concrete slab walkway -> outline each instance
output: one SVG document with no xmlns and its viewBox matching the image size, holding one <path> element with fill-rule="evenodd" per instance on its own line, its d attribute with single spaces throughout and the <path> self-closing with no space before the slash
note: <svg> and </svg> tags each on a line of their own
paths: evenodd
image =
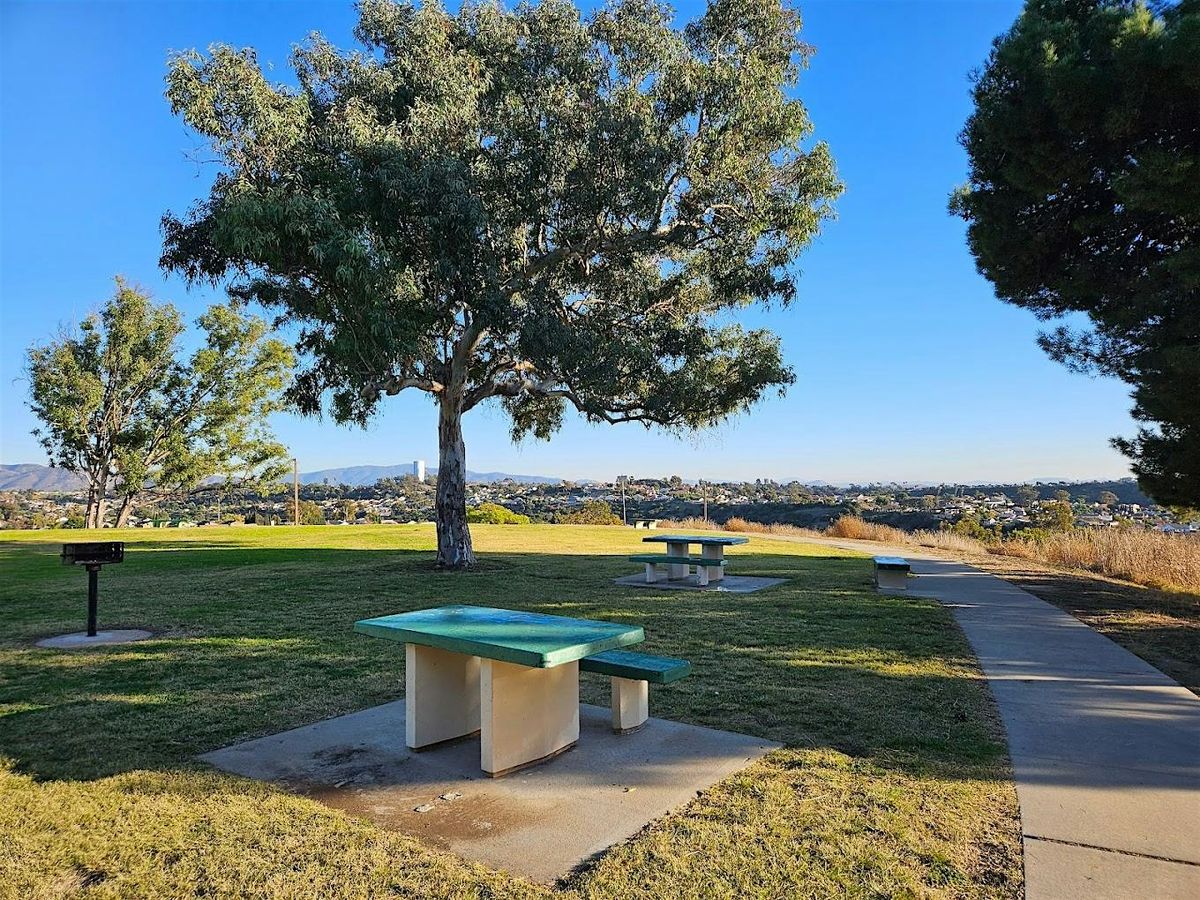
<svg viewBox="0 0 1200 900">
<path fill-rule="evenodd" d="M 1128 898 L 1200 898 L 1200 698 L 1128 651 L 1061 610 L 995 576 L 909 548 L 830 540 L 830 545 L 908 558 L 914 567 L 909 592 L 939 600 L 952 610 L 980 661 L 1006 728 L 1021 812 L 1025 859 L 1026 895 L 1029 900 Z"/>
<path fill-rule="evenodd" d="M 382 827 L 403 831 L 437 847 L 538 882 L 553 882 L 608 848 L 779 746 L 776 742 L 652 717 L 641 730 L 624 736 L 612 733 L 609 709 L 581 703 L 579 746 L 547 762 L 495 780 L 481 774 L 478 737 L 413 753 L 405 747 L 405 702 L 397 701 L 211 752 L 199 758 L 219 768 L 256 779 L 274 781 L 323 803 L 370 819 Z"/>
</svg>

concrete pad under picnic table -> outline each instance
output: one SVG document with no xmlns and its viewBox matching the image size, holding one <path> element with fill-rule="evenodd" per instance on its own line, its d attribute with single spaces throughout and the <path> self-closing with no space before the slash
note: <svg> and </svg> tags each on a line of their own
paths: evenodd
<svg viewBox="0 0 1200 900">
<path fill-rule="evenodd" d="M 656 589 L 738 593 L 750 593 L 784 583 L 788 579 L 753 576 L 738 576 L 726 574 L 721 580 L 712 580 L 706 585 L 699 585 L 698 575 L 691 575 L 686 578 L 669 580 L 665 579 L 653 582 L 646 582 L 644 573 L 616 578 L 613 583 L 618 585 Z"/>
<path fill-rule="evenodd" d="M 228 772 L 272 782 L 346 812 L 368 818 L 381 827 L 408 833 L 435 847 L 543 884 L 553 882 L 614 844 L 633 836 L 650 822 L 694 798 L 696 793 L 735 773 L 780 745 L 754 737 L 654 718 L 634 734 L 614 735 L 608 708 L 580 705 L 580 739 L 573 749 L 545 763 L 494 780 L 481 772 L 478 736 L 414 753 L 405 746 L 405 703 L 397 701 L 204 754 L 200 759 Z"/>
</svg>

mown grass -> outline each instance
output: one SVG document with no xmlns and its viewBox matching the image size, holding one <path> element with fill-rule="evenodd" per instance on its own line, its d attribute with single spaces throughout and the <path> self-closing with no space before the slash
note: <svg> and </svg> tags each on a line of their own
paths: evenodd
<svg viewBox="0 0 1200 900">
<path fill-rule="evenodd" d="M 101 626 L 152 628 L 154 640 L 67 654 L 33 647 L 36 638 L 82 628 L 84 573 L 59 565 L 57 541 L 81 539 L 82 533 L 9 533 L 0 537 L 0 743 L 9 768 L 0 778 L 0 845 L 0 896 L 173 896 L 656 897 L 1016 897 L 1022 891 L 1016 806 L 1000 730 L 974 661 L 948 613 L 932 600 L 876 596 L 866 559 L 848 552 L 757 537 L 731 553 L 731 572 L 788 577 L 781 587 L 747 595 L 656 591 L 612 586 L 611 579 L 636 569 L 622 558 L 643 546 L 632 530 L 559 526 L 474 526 L 481 566 L 466 575 L 432 570 L 433 531 L 429 526 L 126 531 L 127 561 L 102 573 Z M 394 645 L 353 635 L 349 625 L 359 618 L 456 601 L 639 623 L 647 630 L 646 650 L 690 658 L 694 675 L 653 693 L 655 715 L 761 735 L 786 747 L 717 786 L 552 890 L 498 874 L 281 790 L 208 770 L 193 759 L 206 750 L 394 699 L 403 693 L 403 653 Z M 583 699 L 606 703 L 604 679 L 585 676 Z"/>
</svg>

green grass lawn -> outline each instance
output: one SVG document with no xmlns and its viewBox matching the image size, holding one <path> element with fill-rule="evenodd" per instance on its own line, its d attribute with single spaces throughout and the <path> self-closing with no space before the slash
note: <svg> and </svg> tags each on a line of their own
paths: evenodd
<svg viewBox="0 0 1200 900">
<path fill-rule="evenodd" d="M 730 551 L 730 573 L 786 577 L 789 583 L 746 596 L 615 587 L 612 578 L 638 570 L 623 557 L 644 547 L 632 529 L 564 526 L 473 526 L 480 566 L 468 574 L 439 573 L 432 568 L 434 537 L 431 525 L 110 532 L 92 536 L 127 540 L 126 562 L 101 573 L 100 627 L 145 627 L 157 632 L 152 641 L 66 653 L 35 648 L 36 638 L 83 629 L 87 578 L 57 560 L 60 541 L 88 539 L 82 532 L 0 532 L 0 847 L 0 897 L 134 896 L 689 897 L 1017 897 L 1022 892 L 1018 821 L 1002 736 L 975 661 L 947 611 L 931 600 L 876 596 L 867 559 L 844 551 L 760 538 Z M 694 674 L 675 685 L 651 689 L 653 715 L 763 736 L 786 746 L 659 821 L 553 891 L 493 872 L 276 788 L 212 771 L 193 760 L 198 753 L 401 697 L 404 648 L 351 633 L 356 619 L 447 603 L 472 603 L 642 624 L 646 650 L 691 659 Z M 607 680 L 584 675 L 583 700 L 607 704 Z"/>
</svg>

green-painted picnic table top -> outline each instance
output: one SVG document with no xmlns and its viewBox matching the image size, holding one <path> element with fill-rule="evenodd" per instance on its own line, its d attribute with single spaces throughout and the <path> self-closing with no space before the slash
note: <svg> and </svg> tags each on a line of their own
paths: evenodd
<svg viewBox="0 0 1200 900">
<path fill-rule="evenodd" d="M 742 537 L 717 536 L 711 535 L 668 535 L 659 535 L 643 537 L 643 542 L 689 543 L 729 546 L 748 543 L 748 538 Z"/>
<path fill-rule="evenodd" d="M 406 643 L 411 643 L 538 668 L 554 667 L 604 651 L 639 643 L 645 639 L 642 627 L 615 623 L 477 606 L 455 605 L 361 620 L 354 624 L 355 632 Z"/>
</svg>

